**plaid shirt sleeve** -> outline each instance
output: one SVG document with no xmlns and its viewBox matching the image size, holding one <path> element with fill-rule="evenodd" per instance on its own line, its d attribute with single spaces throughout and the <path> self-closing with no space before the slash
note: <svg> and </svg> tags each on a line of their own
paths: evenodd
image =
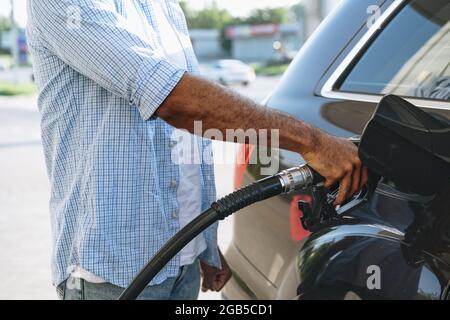
<svg viewBox="0 0 450 320">
<path fill-rule="evenodd" d="M 144 40 L 122 16 L 116 12 L 114 2 L 105 0 L 40 0 L 31 2 L 32 18 L 35 31 L 40 33 L 45 45 L 63 61 L 78 72 L 91 79 L 105 89 L 126 100 L 137 107 L 143 120 L 149 120 L 156 110 L 164 101 L 184 74 L 185 70 L 179 68 L 170 63 L 159 51 L 157 46 Z"/>
<path fill-rule="evenodd" d="M 159 30 L 154 8 L 155 0 L 29 0 L 27 5 L 28 13 L 27 40 L 33 56 L 34 74 L 39 89 L 38 104 L 41 113 L 42 140 L 51 187 L 50 210 L 53 241 L 52 267 L 54 285 L 59 284 L 70 276 L 71 266 L 79 266 L 113 284 L 125 287 L 146 263 L 180 228 L 179 216 L 182 209 L 177 198 L 177 189 L 171 182 L 180 181 L 179 166 L 171 161 L 173 127 L 160 119 L 149 120 L 186 71 L 198 75 L 198 62 L 192 47 L 183 13 L 175 0 L 164 0 L 171 24 L 178 36 L 187 61 L 187 71 L 172 64 L 161 49 L 161 39 L 164 35 Z M 213 165 L 209 160 L 201 164 L 201 199 L 204 210 L 215 200 L 215 191 Z M 208 247 L 198 258 L 213 266 L 221 266 L 217 248 L 217 223 L 203 233 Z M 180 259 L 179 254 L 153 279 L 152 284 L 158 284 L 179 273 Z M 204 140 L 201 153 L 204 157 L 211 154 L 210 141 Z"/>
</svg>

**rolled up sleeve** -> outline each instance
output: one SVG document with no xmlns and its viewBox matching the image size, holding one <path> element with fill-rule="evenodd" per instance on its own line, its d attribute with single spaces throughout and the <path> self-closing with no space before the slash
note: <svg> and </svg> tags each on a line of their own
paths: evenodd
<svg viewBox="0 0 450 320">
<path fill-rule="evenodd" d="M 172 91 L 187 70 L 175 66 L 162 55 L 159 47 L 151 41 L 134 30 L 134 24 L 117 12 L 114 2 L 107 0 L 30 0 L 30 15 L 29 19 L 33 19 L 34 32 L 38 32 L 43 42 L 48 49 L 69 66 L 81 74 L 89 78 L 108 91 L 128 101 L 132 105 L 137 107 L 143 120 L 149 119 Z"/>
<path fill-rule="evenodd" d="M 139 70 L 139 74 L 136 82 L 135 91 L 132 95 L 130 102 L 138 107 L 141 115 L 142 119 L 147 120 L 152 117 L 155 112 L 158 108 L 170 94 L 186 71 L 174 66 L 170 63 L 162 59 L 156 67 L 152 66 L 148 69 L 144 67 Z"/>
</svg>

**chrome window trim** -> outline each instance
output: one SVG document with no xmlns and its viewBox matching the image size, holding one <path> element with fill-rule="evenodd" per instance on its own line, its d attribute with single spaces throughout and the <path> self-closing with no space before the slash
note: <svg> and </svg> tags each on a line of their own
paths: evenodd
<svg viewBox="0 0 450 320">
<path fill-rule="evenodd" d="M 363 36 L 347 55 L 341 63 L 326 82 L 322 88 L 321 93 L 322 97 L 356 101 L 369 102 L 378 103 L 383 96 L 374 94 L 355 93 L 335 91 L 334 86 L 358 55 L 373 38 L 377 33 L 378 29 L 383 25 L 406 0 L 395 0 L 384 12 L 380 17 Z M 444 110 L 450 110 L 450 102 L 427 99 L 415 98 L 405 98 L 406 100 L 415 105 L 424 108 L 428 108 Z"/>
<path fill-rule="evenodd" d="M 335 209 L 338 215 L 343 215 L 347 213 L 350 210 L 357 207 L 359 205 L 367 200 L 367 198 L 368 192 L 366 188 L 361 189 L 357 194 L 352 197 L 353 199 L 347 203 Z"/>
</svg>

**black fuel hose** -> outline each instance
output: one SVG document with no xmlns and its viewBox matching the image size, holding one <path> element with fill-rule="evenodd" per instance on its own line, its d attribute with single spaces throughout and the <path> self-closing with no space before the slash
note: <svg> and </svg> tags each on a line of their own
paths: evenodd
<svg viewBox="0 0 450 320">
<path fill-rule="evenodd" d="M 118 300 L 132 300 L 136 299 L 149 283 L 172 258 L 190 242 L 202 232 L 217 221 L 222 220 L 234 213 L 254 203 L 270 198 L 274 196 L 308 187 L 321 182 L 322 178 L 306 165 L 305 166 L 288 169 L 278 174 L 258 181 L 232 193 L 229 195 L 213 203 L 211 207 L 191 222 L 181 230 L 159 250 L 153 258 L 145 266 L 133 280 L 120 296 Z"/>
</svg>

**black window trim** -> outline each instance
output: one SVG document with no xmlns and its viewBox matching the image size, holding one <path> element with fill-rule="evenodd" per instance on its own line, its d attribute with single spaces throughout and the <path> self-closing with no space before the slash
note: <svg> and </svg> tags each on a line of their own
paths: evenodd
<svg viewBox="0 0 450 320">
<path fill-rule="evenodd" d="M 356 101 L 378 103 L 383 96 L 379 94 L 361 93 L 340 91 L 336 90 L 337 85 L 339 84 L 342 78 L 348 74 L 348 73 L 359 60 L 360 56 L 365 52 L 367 47 L 371 45 L 373 41 L 379 34 L 382 26 L 386 25 L 408 2 L 408 0 L 394 0 L 392 4 L 386 9 L 380 17 L 362 37 L 342 61 L 325 83 L 321 91 L 321 95 L 326 98 Z M 450 110 L 450 102 L 440 100 L 421 98 L 403 97 L 414 105 L 424 108 L 428 108 L 444 110 Z"/>
</svg>

